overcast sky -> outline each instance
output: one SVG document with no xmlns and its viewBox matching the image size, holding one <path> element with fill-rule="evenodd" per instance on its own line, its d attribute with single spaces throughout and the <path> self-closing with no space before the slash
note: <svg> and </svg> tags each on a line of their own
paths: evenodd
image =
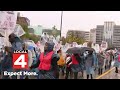
<svg viewBox="0 0 120 90">
<path fill-rule="evenodd" d="M 62 35 L 65 35 L 67 31 L 67 30 L 71 29 L 80 30 L 89 31 L 91 29 L 96 27 L 96 25 L 103 25 L 104 23 L 104 21 L 114 21 L 115 23 L 120 25 L 120 11 L 63 11 L 63 24 Z M 54 26 L 54 25 L 58 28 L 56 29 L 60 29 L 61 12 L 62 11 L 20 11 L 21 15 L 29 18 L 30 20 L 31 25 L 42 25 L 43 27 L 50 28 Z"/>
</svg>

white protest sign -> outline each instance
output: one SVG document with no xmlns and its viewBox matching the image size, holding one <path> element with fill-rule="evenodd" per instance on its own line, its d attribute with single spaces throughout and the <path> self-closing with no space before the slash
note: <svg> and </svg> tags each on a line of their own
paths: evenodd
<svg viewBox="0 0 120 90">
<path fill-rule="evenodd" d="M 20 37 L 21 36 L 25 34 L 25 32 L 22 27 L 18 24 L 17 23 L 13 32 L 15 34 Z"/>
<path fill-rule="evenodd" d="M 16 24 L 17 16 L 17 12 L 15 11 L 0 11 L 0 27 L 1 31 L 5 32 L 3 33 L 5 37 L 5 45 L 7 46 L 11 45 L 10 44 L 8 40 L 8 37 L 14 30 Z"/>
<path fill-rule="evenodd" d="M 87 47 L 87 42 L 85 42 L 84 44 L 83 42 L 83 47 Z"/>
<path fill-rule="evenodd" d="M 100 52 L 100 48 L 99 44 L 95 44 L 95 49 L 96 53 L 99 53 Z"/>
<path fill-rule="evenodd" d="M 73 42 L 72 44 L 74 48 L 75 47 L 78 45 L 77 42 Z"/>
<path fill-rule="evenodd" d="M 5 30 L 4 29 L 0 29 L 0 35 L 1 33 L 4 37 L 5 35 Z"/>
<path fill-rule="evenodd" d="M 5 28 L 6 29 L 14 30 L 16 23 L 17 17 L 17 13 L 14 11 L 0 11 L 0 28 L 3 29 Z"/>
<path fill-rule="evenodd" d="M 102 41 L 101 46 L 101 50 L 103 51 L 107 49 L 108 47 L 108 43 L 106 41 Z"/>
</svg>

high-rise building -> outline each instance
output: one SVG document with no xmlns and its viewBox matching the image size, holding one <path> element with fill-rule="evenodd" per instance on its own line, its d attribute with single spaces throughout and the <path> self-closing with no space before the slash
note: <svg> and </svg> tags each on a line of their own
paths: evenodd
<svg viewBox="0 0 120 90">
<path fill-rule="evenodd" d="M 96 29 L 94 28 L 95 29 L 91 29 L 90 32 L 90 41 L 94 43 L 96 43 Z"/>
<path fill-rule="evenodd" d="M 85 41 L 88 42 L 90 41 L 90 32 L 89 31 L 85 31 Z"/>
<path fill-rule="evenodd" d="M 103 37 L 103 41 L 107 41 L 110 46 L 112 45 L 113 39 L 113 34 L 115 23 L 113 22 L 107 21 L 109 22 L 104 22 L 104 26 Z"/>
<path fill-rule="evenodd" d="M 112 46 L 120 48 L 120 25 L 117 25 L 113 22 L 105 22 L 104 25 L 97 25 L 96 30 L 96 42 L 97 44 L 101 44 L 103 42 L 101 41 L 106 41 L 107 42 L 109 47 Z M 94 37 L 92 33 L 90 33 L 90 40 L 93 41 L 94 41 L 92 37 L 93 36 Z"/>
<path fill-rule="evenodd" d="M 120 48 L 120 25 L 116 25 L 114 26 L 113 37 L 113 41 L 112 42 L 113 46 L 118 47 L 116 48 Z"/>
<path fill-rule="evenodd" d="M 103 42 L 103 37 L 104 25 L 97 25 L 96 30 L 96 44 L 101 44 L 102 40 Z"/>
</svg>

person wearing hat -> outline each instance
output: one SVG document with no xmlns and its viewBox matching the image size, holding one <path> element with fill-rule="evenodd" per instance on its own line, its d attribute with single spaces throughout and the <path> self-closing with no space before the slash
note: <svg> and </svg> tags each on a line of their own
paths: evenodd
<svg viewBox="0 0 120 90">
<path fill-rule="evenodd" d="M 23 46 L 22 48 L 23 45 L 22 40 L 13 33 L 9 35 L 9 42 L 10 42 L 12 46 L 12 50 L 14 51 L 15 50 L 23 50 Z"/>
<path fill-rule="evenodd" d="M 58 65 L 57 66 L 57 61 L 60 59 L 58 55 L 53 51 L 54 45 L 54 43 L 52 42 L 46 42 L 44 48 L 44 52 L 41 53 L 38 58 L 36 64 L 33 64 L 30 68 L 30 69 L 37 68 L 39 69 L 39 79 L 58 79 L 56 74 L 59 72 Z"/>
</svg>

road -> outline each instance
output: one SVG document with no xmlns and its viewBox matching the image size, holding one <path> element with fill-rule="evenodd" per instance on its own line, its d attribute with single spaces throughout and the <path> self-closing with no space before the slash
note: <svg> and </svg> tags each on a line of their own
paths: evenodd
<svg viewBox="0 0 120 90">
<path fill-rule="evenodd" d="M 105 72 L 105 69 L 102 75 L 98 75 L 97 72 L 98 74 L 97 70 L 93 76 L 93 79 L 120 79 L 120 73 L 116 74 L 118 73 L 115 73 L 115 68 L 114 67 L 109 70 L 106 70 Z M 78 78 L 79 79 L 86 79 L 86 73 L 84 71 L 84 77 L 81 77 L 81 73 L 79 73 Z M 61 72 L 60 74 L 60 79 L 64 79 L 65 76 L 62 76 Z M 72 77 L 71 79 L 73 79 Z"/>
<path fill-rule="evenodd" d="M 120 79 L 120 73 L 115 73 L 115 68 L 111 68 L 111 69 L 104 73 L 100 76 L 95 79 Z"/>
</svg>

